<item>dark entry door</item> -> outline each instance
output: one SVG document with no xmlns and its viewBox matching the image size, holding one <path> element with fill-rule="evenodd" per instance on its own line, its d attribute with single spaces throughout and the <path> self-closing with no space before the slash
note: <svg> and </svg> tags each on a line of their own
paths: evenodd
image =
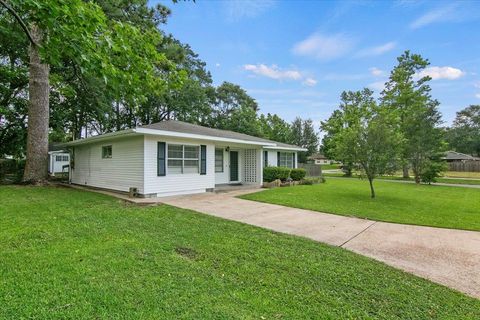
<svg viewBox="0 0 480 320">
<path fill-rule="evenodd" d="M 235 182 L 239 180 L 238 174 L 239 176 L 238 167 L 238 151 L 230 151 L 230 181 Z"/>
</svg>

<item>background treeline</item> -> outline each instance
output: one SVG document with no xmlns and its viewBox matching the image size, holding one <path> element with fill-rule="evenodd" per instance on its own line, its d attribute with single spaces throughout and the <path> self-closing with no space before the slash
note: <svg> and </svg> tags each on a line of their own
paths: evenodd
<svg viewBox="0 0 480 320">
<path fill-rule="evenodd" d="M 325 133 L 322 143 L 322 150 L 328 157 L 342 162 L 346 175 L 351 175 L 353 170 L 357 170 L 368 179 L 371 189 L 371 197 L 376 197 L 372 182 L 377 176 L 395 173 L 400 168 L 403 172 L 403 177 L 407 179 L 412 171 L 416 184 L 422 182 L 432 183 L 446 167 L 442 158 L 447 150 L 451 148 L 478 156 L 480 139 L 480 106 L 471 106 L 458 113 L 452 128 L 442 128 L 442 118 L 438 108 L 439 102 L 431 96 L 430 76 L 419 76 L 430 62 L 419 55 L 405 51 L 397 60 L 397 64 L 392 70 L 379 99 L 375 99 L 371 90 L 366 88 L 360 91 L 346 91 L 342 93 L 340 106 L 332 114 L 329 119 L 321 123 L 321 128 Z"/>
<path fill-rule="evenodd" d="M 318 139 L 312 120 L 298 118 L 290 124 L 275 114 L 259 115 L 258 103 L 236 84 L 225 82 L 218 86 L 212 85 L 212 77 L 205 64 L 189 46 L 162 32 L 161 28 L 170 14 L 170 10 L 162 5 L 148 8 L 146 0 L 95 0 L 106 19 L 108 28 L 115 28 L 119 25 L 129 25 L 143 33 L 142 41 L 156 43 L 155 50 L 163 59 L 153 80 L 161 84 L 161 88 L 153 87 L 138 75 L 134 78 L 123 81 L 113 82 L 103 74 L 84 69 L 84 63 L 78 63 L 66 54 L 59 54 L 59 60 L 50 65 L 50 91 L 49 140 L 55 143 L 134 127 L 164 120 L 174 119 L 216 128 L 232 130 L 282 142 L 304 146 L 312 153 L 318 149 Z M 0 8 L 0 157 L 10 155 L 19 158 L 24 157 L 26 153 L 28 106 L 29 67 L 28 40 L 17 21 L 4 8 Z M 118 59 L 116 67 L 121 71 L 114 72 L 114 76 L 128 68 L 132 58 L 129 52 L 115 53 L 115 44 L 111 47 L 112 59 Z M 155 42 L 146 35 L 153 29 L 162 37 Z M 49 1 L 52 9 L 62 1 Z M 20 13 L 29 9 L 19 5 L 17 9 Z"/>
</svg>

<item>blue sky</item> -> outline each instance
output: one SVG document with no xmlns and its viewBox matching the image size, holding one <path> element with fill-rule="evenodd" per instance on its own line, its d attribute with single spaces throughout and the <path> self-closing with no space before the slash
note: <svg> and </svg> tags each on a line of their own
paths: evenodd
<svg viewBox="0 0 480 320">
<path fill-rule="evenodd" d="M 446 124 L 450 124 L 456 112 L 471 104 L 480 104 L 480 1 L 445 2 L 439 1 L 344 1 L 340 2 L 328 1 L 205 1 L 191 2 L 173 4 L 169 1 L 160 1 L 172 9 L 172 15 L 163 29 L 194 49 L 207 64 L 216 85 L 228 81 L 241 85 L 259 104 L 261 113 L 276 113 L 290 122 L 297 116 L 313 119 L 318 126 L 320 120 L 326 119 L 339 104 L 339 95 L 344 90 L 358 90 L 364 87 L 370 87 L 378 94 L 400 54 L 407 49 L 420 54 L 432 63 L 426 72 L 434 79 L 431 83 L 433 97 L 441 102 L 440 109 Z"/>
</svg>

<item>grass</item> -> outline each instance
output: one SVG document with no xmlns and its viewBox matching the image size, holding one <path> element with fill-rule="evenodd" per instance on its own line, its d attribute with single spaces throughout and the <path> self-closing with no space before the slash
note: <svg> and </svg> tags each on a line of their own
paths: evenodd
<svg viewBox="0 0 480 320">
<path fill-rule="evenodd" d="M 377 199 L 371 199 L 368 182 L 364 180 L 349 178 L 331 178 L 324 184 L 272 189 L 261 192 L 242 196 L 246 199 L 278 204 L 294 207 L 348 216 L 353 216 L 375 220 L 399 223 L 480 231 L 480 189 L 439 186 L 419 185 L 403 183 L 396 183 L 378 180 L 374 182 L 377 195 Z"/>
<path fill-rule="evenodd" d="M 460 172 L 452 171 L 448 171 L 443 174 L 447 177 L 460 178 L 467 178 L 480 179 L 480 172 Z"/>
<path fill-rule="evenodd" d="M 464 178 L 466 179 L 458 178 L 451 178 L 445 177 L 447 178 L 439 177 L 441 178 L 437 178 L 437 183 L 454 184 L 478 185 L 480 185 L 480 179 L 474 179 Z M 409 181 L 413 182 L 414 180 L 412 177 L 408 179 L 406 179 L 400 176 L 380 176 L 382 177 L 377 177 L 377 179 L 382 180 L 392 180 L 405 181 Z M 324 173 L 322 174 L 326 177 L 341 177 L 350 178 L 344 176 L 344 173 L 340 172 L 336 172 L 334 173 Z M 357 177 L 352 177 L 355 178 L 359 178 Z"/>
<path fill-rule="evenodd" d="M 323 164 L 322 166 L 321 164 L 321 169 L 324 170 L 331 170 L 338 169 L 342 166 L 339 164 Z"/>
<path fill-rule="evenodd" d="M 151 319 L 348 319 L 372 318 L 385 319 L 480 319 L 480 301 L 342 249 L 320 244 L 306 239 L 275 233 L 254 227 L 168 206 L 142 207 L 131 206 L 104 195 L 70 189 L 8 186 L 0 189 L 0 319 L 36 318 L 41 319 L 90 319 L 94 318 Z"/>
</svg>

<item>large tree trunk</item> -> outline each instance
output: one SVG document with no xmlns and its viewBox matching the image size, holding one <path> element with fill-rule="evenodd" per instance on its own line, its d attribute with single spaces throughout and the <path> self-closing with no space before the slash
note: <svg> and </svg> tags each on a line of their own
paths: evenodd
<svg viewBox="0 0 480 320">
<path fill-rule="evenodd" d="M 27 143 L 27 157 L 23 181 L 33 183 L 41 183 L 45 182 L 47 178 L 48 156 L 49 107 L 49 66 L 41 62 L 38 45 L 30 44 L 30 48 L 29 53 L 30 57 L 29 74 L 29 103 L 28 120 Z M 32 36 L 37 44 L 41 43 L 42 37 L 41 31 L 37 26 L 33 25 L 31 29 Z"/>
</svg>

